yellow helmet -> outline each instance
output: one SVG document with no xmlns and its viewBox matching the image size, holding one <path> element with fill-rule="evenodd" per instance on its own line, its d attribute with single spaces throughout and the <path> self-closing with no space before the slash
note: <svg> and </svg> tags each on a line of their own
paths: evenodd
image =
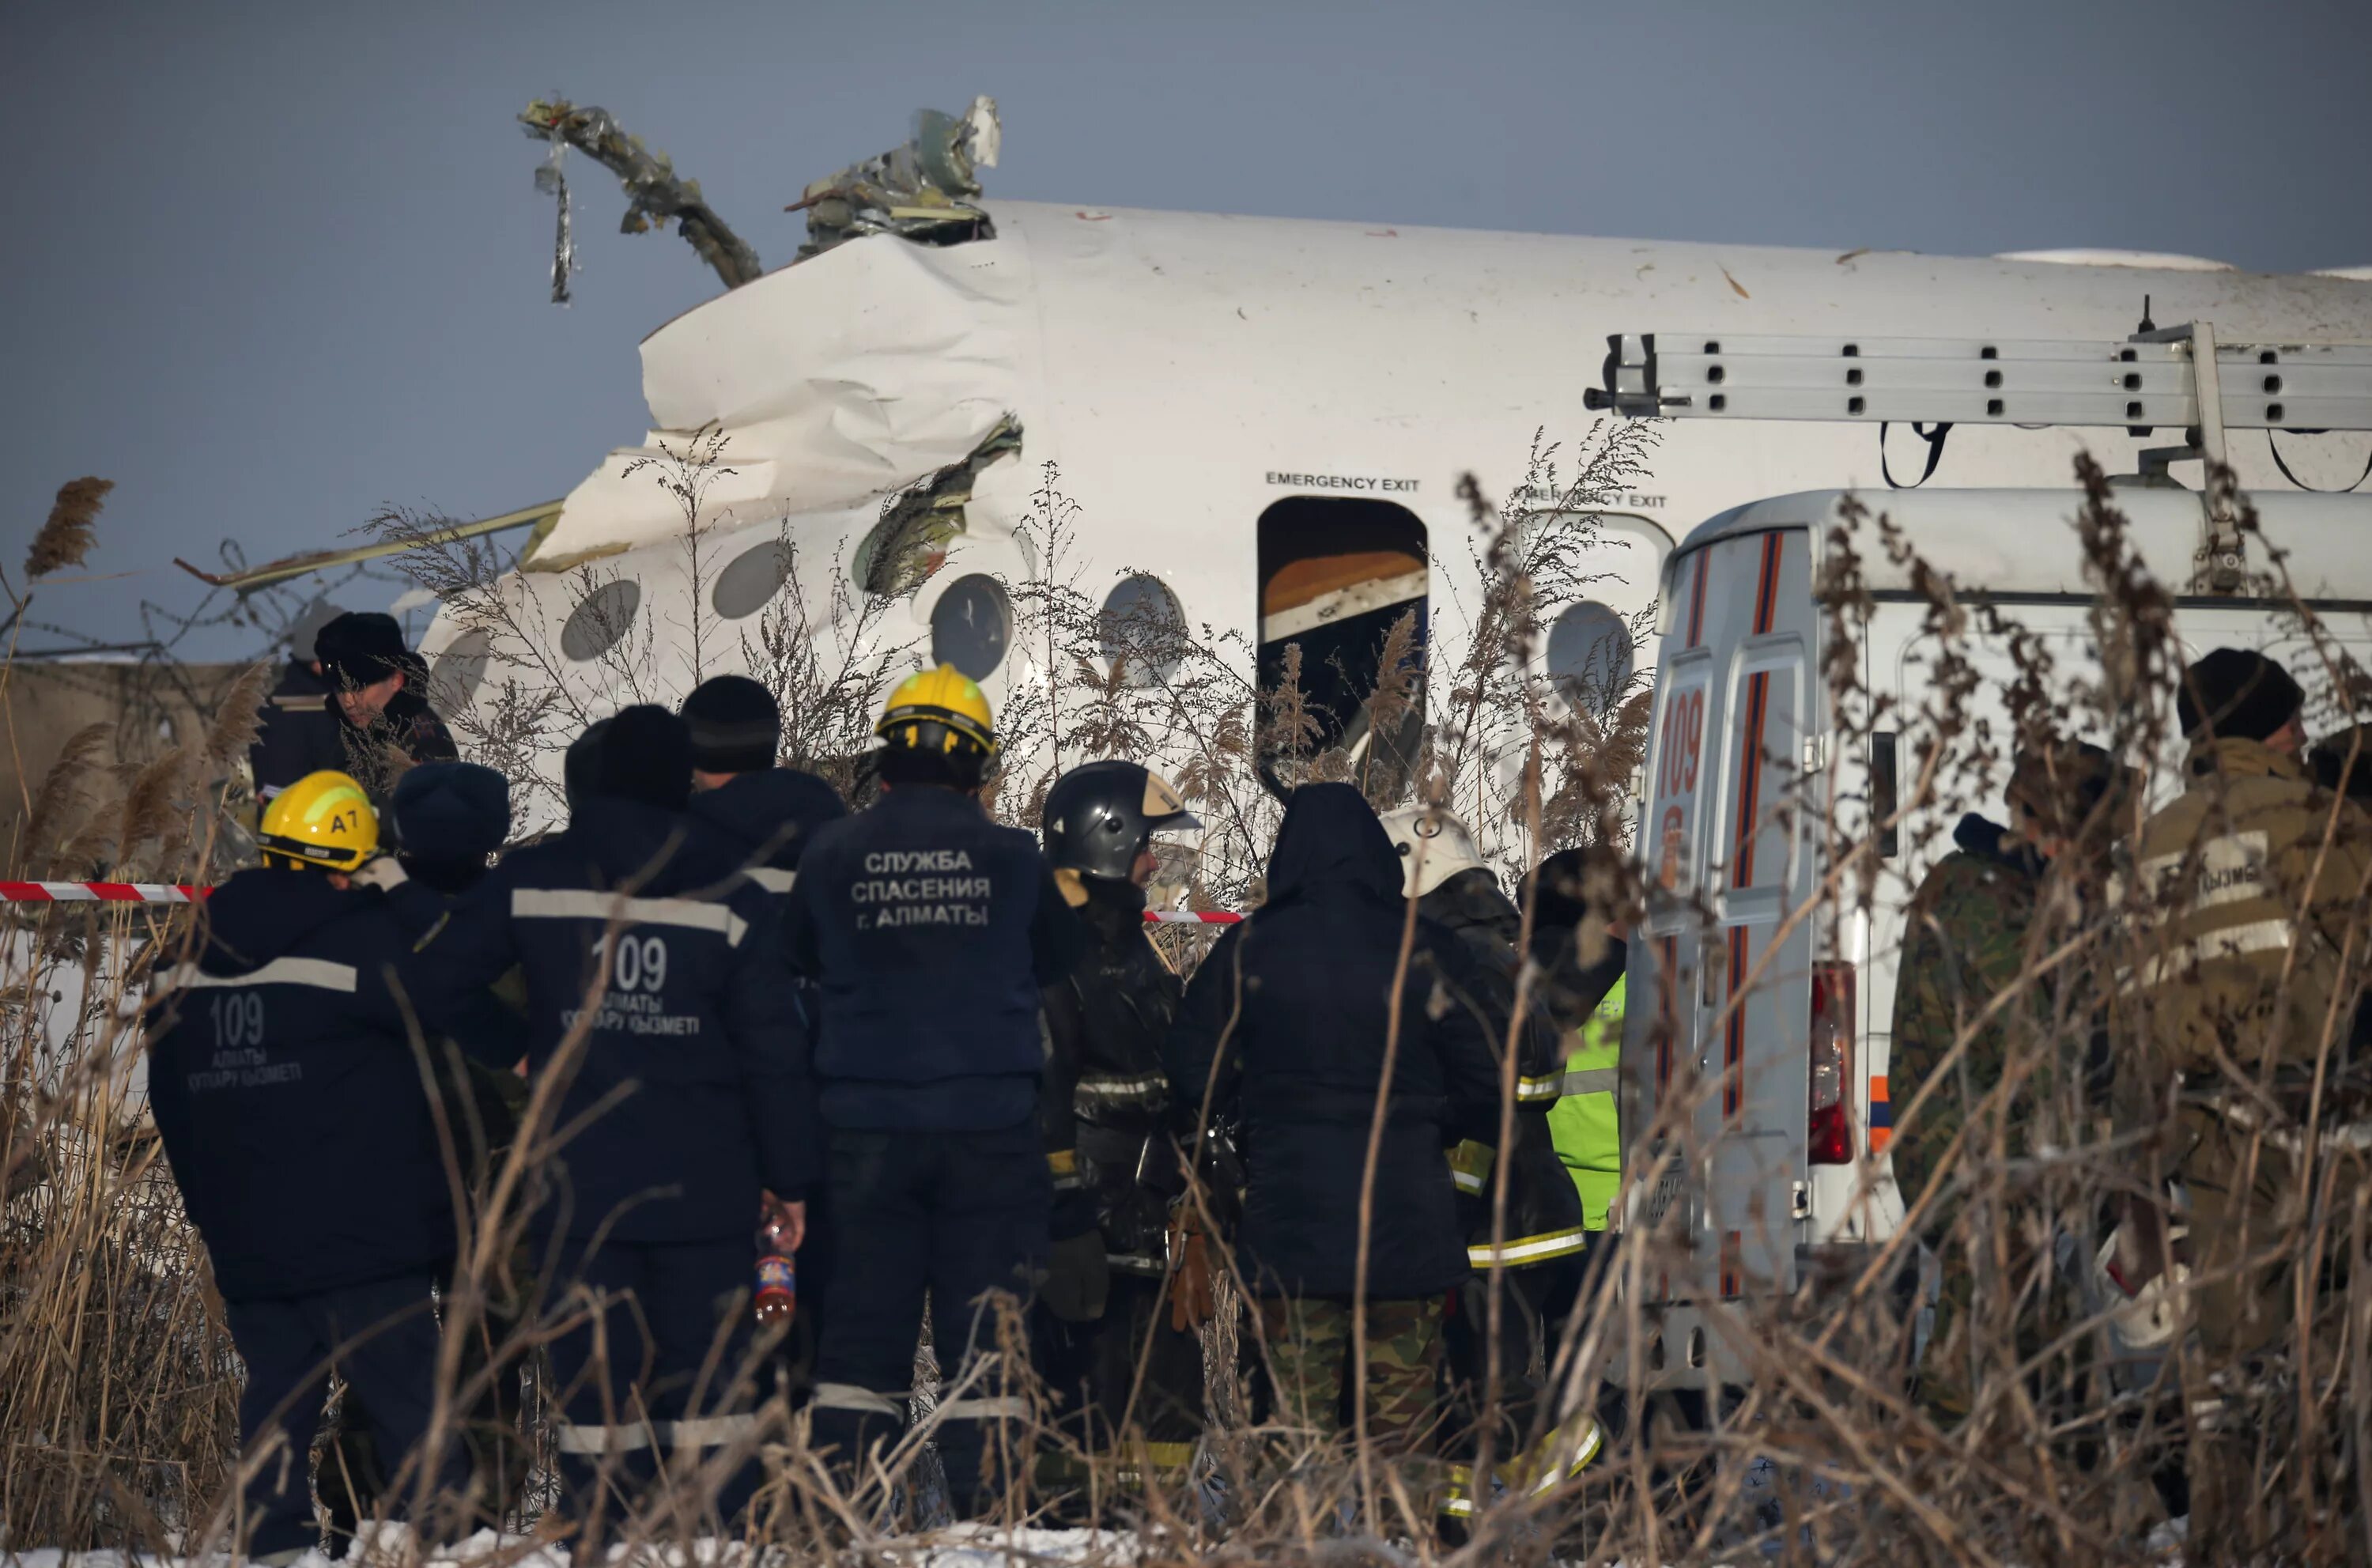
<svg viewBox="0 0 2372 1568">
<path fill-rule="evenodd" d="M 907 678 L 892 693 L 874 732 L 887 746 L 913 750 L 991 757 L 998 749 L 991 707 L 978 685 L 953 666 L 944 664 Z"/>
<path fill-rule="evenodd" d="M 359 783 L 343 772 L 325 770 L 307 775 L 274 796 L 262 815 L 261 839 L 266 865 L 294 863 L 338 872 L 355 872 L 375 854 L 379 844 L 377 814 Z"/>
</svg>

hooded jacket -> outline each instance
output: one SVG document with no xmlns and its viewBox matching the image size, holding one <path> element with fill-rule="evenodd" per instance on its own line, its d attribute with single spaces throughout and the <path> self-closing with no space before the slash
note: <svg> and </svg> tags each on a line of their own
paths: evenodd
<svg viewBox="0 0 2372 1568">
<path fill-rule="evenodd" d="M 232 1301 L 295 1297 L 426 1270 L 456 1248 L 447 1167 L 401 999 L 420 994 L 408 937 L 382 894 L 371 888 L 339 889 L 315 870 L 258 869 L 239 871 L 207 900 L 203 947 L 155 981 L 150 1006 L 149 1090 L 153 1113 L 191 1218 L 204 1237 L 222 1295 Z M 510 1046 L 482 1009 L 458 1007 L 451 1033 L 471 1054 L 496 1061 Z"/>
<path fill-rule="evenodd" d="M 562 1177 L 538 1226 L 582 1237 L 605 1225 L 622 1242 L 682 1242 L 747 1237 L 757 1223 L 762 1187 L 787 1199 L 803 1195 L 820 1169 L 806 1040 L 768 895 L 739 876 L 740 851 L 702 824 L 660 807 L 601 796 L 583 802 L 562 835 L 516 851 L 460 902 L 424 947 L 440 1009 L 482 990 L 517 964 L 527 991 L 526 1051 L 532 1078 L 564 1073 L 554 1126 L 590 1118 L 556 1155 Z M 594 1013 L 579 1051 L 562 1052 L 589 1001 Z"/>
<path fill-rule="evenodd" d="M 821 829 L 805 853 L 791 903 L 792 961 L 820 993 L 816 1066 L 824 1120 L 836 1130 L 983 1131 L 1024 1126 L 1037 1110 L 1045 1052 L 1040 1017 L 1040 987 L 1064 975 L 1076 961 L 1086 936 L 1052 883 L 1032 834 L 991 822 L 972 797 L 951 789 L 905 784 L 887 790 L 873 807 Z"/>
<path fill-rule="evenodd" d="M 1537 991 L 1528 998 L 1525 1019 L 1517 1038 L 1516 1099 L 1508 1173 L 1508 1204 L 1498 1255 L 1511 1267 L 1536 1266 L 1579 1252 L 1586 1244 L 1579 1197 L 1556 1154 L 1547 1115 L 1564 1093 L 1564 1043 L 1543 996 Z M 1477 1029 L 1495 1054 L 1506 1048 L 1516 1006 L 1522 916 L 1487 869 L 1477 867 L 1454 875 L 1419 900 L 1419 912 L 1458 939 L 1471 978 L 1471 992 L 1452 991 L 1453 999 L 1472 1014 Z M 1476 1144 L 1461 1145 L 1452 1156 L 1453 1176 L 1462 1195 L 1471 1260 L 1479 1267 L 1491 1263 L 1496 1124 Z"/>
<path fill-rule="evenodd" d="M 1173 1099 L 1193 1116 L 1215 1084 L 1216 1111 L 1240 1120 L 1247 1185 L 1237 1248 L 1246 1274 L 1259 1294 L 1348 1297 L 1355 1286 L 1360 1192 L 1370 1125 L 1380 1089 L 1388 1106 L 1374 1179 L 1367 1295 L 1376 1300 L 1433 1296 L 1465 1277 L 1468 1261 L 1445 1149 L 1465 1137 L 1495 1135 L 1499 1086 L 1493 1056 L 1472 1011 L 1448 999 L 1479 988 L 1453 935 L 1420 918 L 1407 973 L 1395 999 L 1395 981 L 1406 917 L 1401 865 L 1382 827 L 1355 788 L 1315 784 L 1292 796 L 1268 867 L 1269 902 L 1222 937 L 1194 976 L 1164 1052 Z M 1399 1017 L 1397 1055 L 1387 1085 L 1383 1068 L 1395 1010 Z"/>
</svg>

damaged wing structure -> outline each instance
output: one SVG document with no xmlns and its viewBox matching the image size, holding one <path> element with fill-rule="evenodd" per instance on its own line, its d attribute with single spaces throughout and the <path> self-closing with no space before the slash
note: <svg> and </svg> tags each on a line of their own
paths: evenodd
<svg viewBox="0 0 2372 1568">
<path fill-rule="evenodd" d="M 797 255 L 802 261 L 855 238 L 885 233 L 920 243 L 949 244 L 993 236 L 987 212 L 973 202 L 983 192 L 975 169 L 996 167 L 1002 136 L 994 99 L 982 95 L 961 117 L 929 110 L 917 111 L 913 138 L 903 145 L 808 185 L 801 201 L 785 210 L 806 212 L 809 238 Z"/>
</svg>

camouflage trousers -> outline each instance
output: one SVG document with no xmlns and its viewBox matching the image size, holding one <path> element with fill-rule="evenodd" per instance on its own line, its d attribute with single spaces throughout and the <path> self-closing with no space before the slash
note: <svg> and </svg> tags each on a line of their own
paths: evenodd
<svg viewBox="0 0 2372 1568">
<path fill-rule="evenodd" d="M 1346 1376 L 1353 1346 L 1352 1307 L 1344 1301 L 1271 1297 L 1260 1302 L 1262 1324 L 1275 1383 L 1278 1420 L 1329 1438 L 1343 1430 L 1349 1403 Z M 1418 1447 L 1432 1422 L 1442 1354 L 1443 1305 L 1439 1298 L 1368 1301 L 1366 1384 L 1368 1435 L 1385 1449 L 1410 1453 Z"/>
</svg>

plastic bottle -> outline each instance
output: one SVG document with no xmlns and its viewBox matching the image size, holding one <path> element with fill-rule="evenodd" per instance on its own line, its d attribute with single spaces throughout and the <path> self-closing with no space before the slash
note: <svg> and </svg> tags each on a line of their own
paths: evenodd
<svg viewBox="0 0 2372 1568">
<path fill-rule="evenodd" d="M 796 1268 L 794 1258 L 782 1226 L 770 1221 L 758 1233 L 758 1253 L 753 1307 L 757 1321 L 762 1325 L 787 1325 L 795 1316 L 796 1306 Z"/>
</svg>

